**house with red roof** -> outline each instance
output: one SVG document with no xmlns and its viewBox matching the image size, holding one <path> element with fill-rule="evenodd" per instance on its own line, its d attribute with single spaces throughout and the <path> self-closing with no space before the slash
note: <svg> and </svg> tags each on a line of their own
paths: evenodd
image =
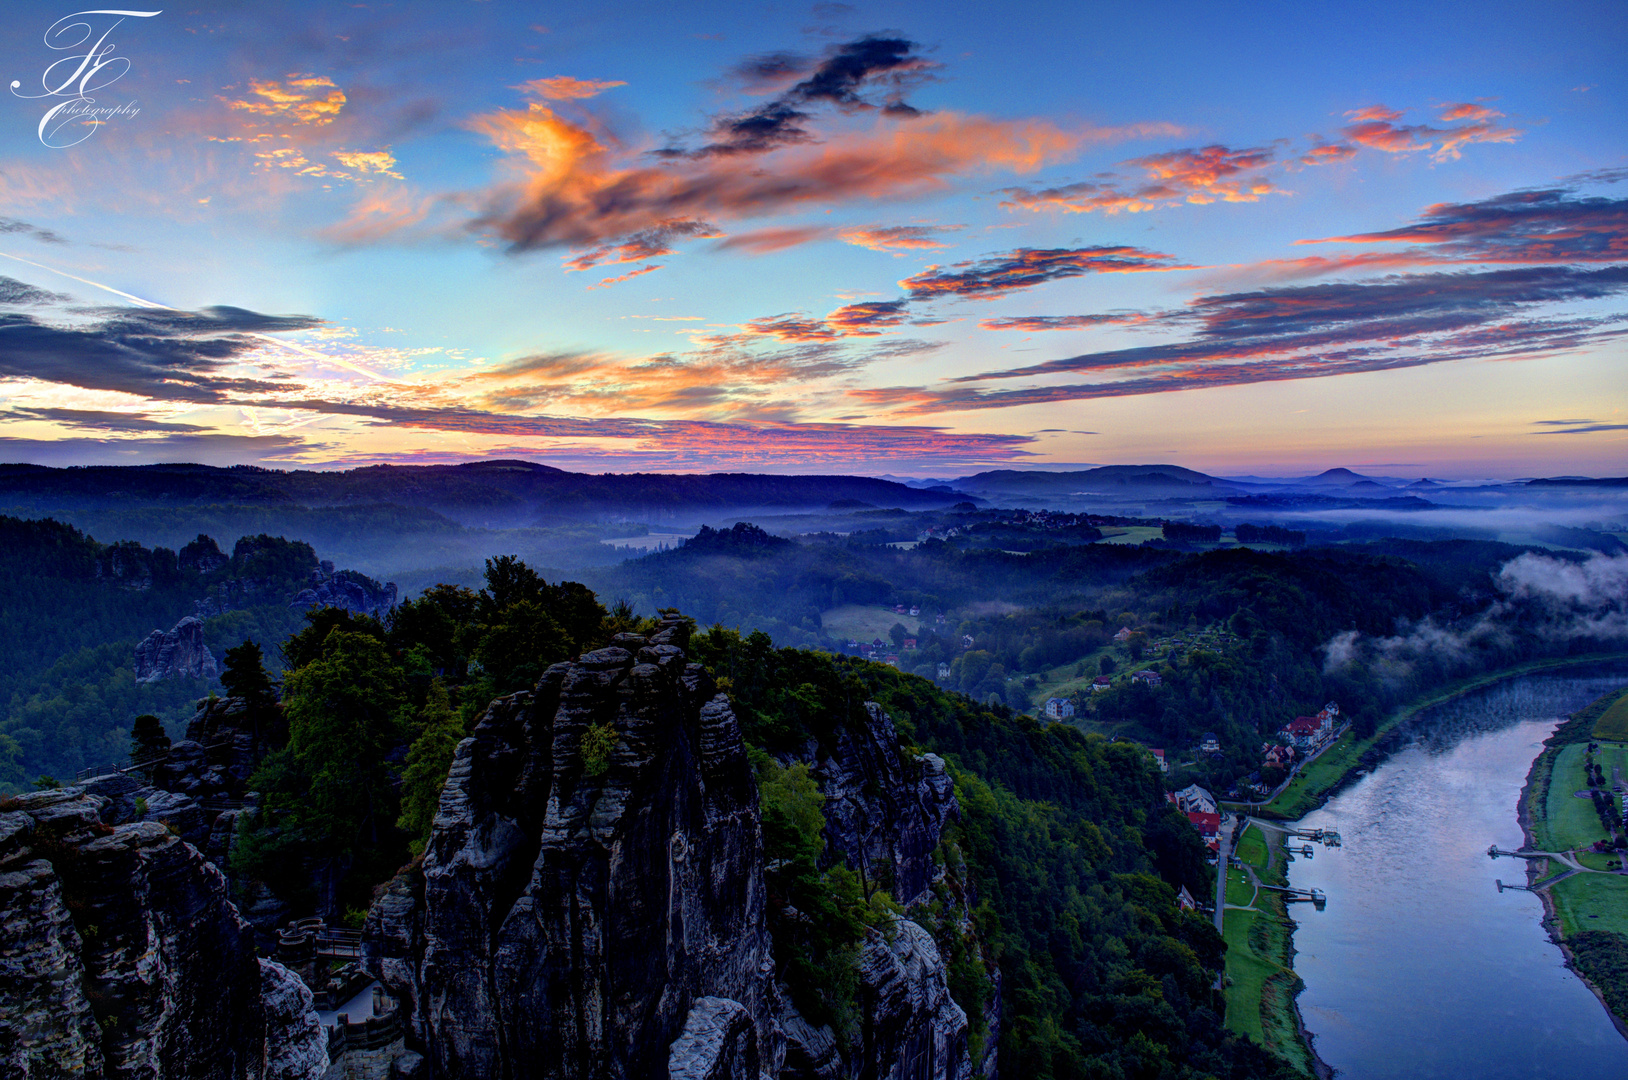
<svg viewBox="0 0 1628 1080">
<path fill-rule="evenodd" d="M 1219 846 L 1219 834 L 1221 819 L 1219 813 L 1207 813 L 1196 811 L 1189 811 L 1186 816 L 1192 824 L 1211 851 L 1218 852 Z"/>
</svg>

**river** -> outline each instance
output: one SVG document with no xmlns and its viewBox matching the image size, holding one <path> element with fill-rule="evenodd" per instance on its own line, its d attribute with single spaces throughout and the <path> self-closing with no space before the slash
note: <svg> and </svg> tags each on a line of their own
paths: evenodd
<svg viewBox="0 0 1628 1080">
<path fill-rule="evenodd" d="M 1488 858 L 1489 843 L 1511 851 L 1524 842 L 1515 812 L 1520 790 L 1545 737 L 1571 712 L 1628 680 L 1628 669 L 1607 674 L 1526 676 L 1489 687 L 1422 713 L 1410 726 L 1410 743 L 1303 821 L 1306 825 L 1337 828 L 1344 845 L 1288 867 L 1292 886 L 1326 891 L 1326 910 L 1295 904 L 1294 967 L 1307 984 L 1297 1001 L 1319 1056 L 1349 1080 L 1452 1077 L 1584 1080 L 1628 1075 L 1628 1044 L 1589 989 L 1563 965 L 1561 953 L 1541 927 L 1542 903 L 1534 893 L 1496 890 L 1495 879 L 1525 883 L 1524 869 L 1516 860 Z"/>
</svg>

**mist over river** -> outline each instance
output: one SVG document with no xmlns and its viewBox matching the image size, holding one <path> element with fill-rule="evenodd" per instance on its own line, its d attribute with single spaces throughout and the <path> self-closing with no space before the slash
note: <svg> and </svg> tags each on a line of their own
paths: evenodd
<svg viewBox="0 0 1628 1080">
<path fill-rule="evenodd" d="M 1521 861 L 1487 857 L 1488 845 L 1514 850 L 1524 843 L 1517 817 L 1517 798 L 1542 742 L 1569 713 L 1628 681 L 1628 668 L 1614 667 L 1509 680 L 1421 713 L 1410 728 L 1410 743 L 1303 821 L 1305 825 L 1336 828 L 1344 845 L 1289 866 L 1290 884 L 1327 892 L 1326 911 L 1295 904 L 1294 967 L 1307 984 L 1297 1001 L 1319 1056 L 1350 1080 L 1452 1077 L 1584 1080 L 1628 1075 L 1628 1041 L 1616 1031 L 1604 1007 L 1572 972 L 1542 926 L 1540 897 L 1523 891 L 1498 892 L 1494 879 L 1525 884 Z"/>
</svg>

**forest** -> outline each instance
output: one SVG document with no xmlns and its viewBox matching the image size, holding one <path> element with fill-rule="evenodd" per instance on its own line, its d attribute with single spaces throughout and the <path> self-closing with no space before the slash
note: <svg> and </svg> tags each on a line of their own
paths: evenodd
<svg viewBox="0 0 1628 1080">
<path fill-rule="evenodd" d="M 859 868 L 821 864 L 823 816 L 807 767 L 781 764 L 788 749 L 834 739 L 844 727 L 863 723 L 863 703 L 875 699 L 892 715 L 905 747 L 939 753 L 952 769 L 962 813 L 936 857 L 956 863 L 975 890 L 972 912 L 983 952 L 974 957 L 953 922 L 935 923 L 951 969 L 951 989 L 970 1016 L 981 1017 L 987 964 L 1002 972 L 1001 1075 L 1026 1078 L 1287 1076 L 1280 1062 L 1224 1028 L 1214 983 L 1224 948 L 1210 920 L 1175 904 L 1177 888 L 1205 889 L 1209 874 L 1198 838 L 1165 801 L 1159 776 L 1139 748 L 975 702 L 890 667 L 826 653 L 777 648 L 767 635 L 716 628 L 688 633 L 687 650 L 728 691 L 757 765 L 771 897 L 803 916 L 770 919 L 777 959 L 813 1017 L 838 1020 L 852 1007 L 850 970 L 859 935 L 897 909 L 885 892 L 861 888 Z M 454 748 L 493 696 L 536 682 L 540 666 L 605 643 L 616 633 L 654 628 L 623 605 L 608 610 L 578 584 L 548 582 L 516 559 L 495 559 L 479 592 L 450 586 L 403 605 L 389 626 L 333 609 L 315 611 L 284 646 L 281 708 L 288 721 L 289 744 L 266 758 L 250 784 L 263 795 L 262 809 L 242 824 L 232 868 L 240 878 L 273 883 L 300 910 L 336 908 L 355 924 L 376 889 L 421 848 Z M 230 680 L 239 687 L 271 685 L 247 654 L 234 654 Z"/>
<path fill-rule="evenodd" d="M 7 555 L 0 563 L 0 668 L 0 789 L 16 790 L 40 776 L 69 780 L 82 767 L 125 759 L 134 718 L 145 713 L 160 716 L 178 734 L 197 700 L 215 689 L 207 679 L 169 678 L 145 684 L 135 681 L 133 647 L 154 630 L 168 630 L 187 614 L 203 617 L 205 639 L 216 656 L 248 639 L 260 645 L 280 671 L 278 644 L 301 624 L 301 615 L 288 606 L 320 564 L 309 544 L 263 535 L 241 537 L 228 553 L 202 534 L 175 549 L 145 547 L 127 540 L 104 545 L 65 523 L 0 516 L 0 544 Z"/>
</svg>

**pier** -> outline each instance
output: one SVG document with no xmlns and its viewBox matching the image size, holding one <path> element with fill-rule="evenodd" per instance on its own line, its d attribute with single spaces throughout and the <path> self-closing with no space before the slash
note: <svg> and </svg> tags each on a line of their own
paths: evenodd
<svg viewBox="0 0 1628 1080">
<path fill-rule="evenodd" d="M 1257 886 L 1261 889 L 1275 891 L 1285 894 L 1286 902 L 1311 902 L 1317 910 L 1323 910 L 1327 901 L 1326 895 L 1321 889 L 1300 889 L 1284 886 L 1276 886 L 1262 883 Z"/>
</svg>

